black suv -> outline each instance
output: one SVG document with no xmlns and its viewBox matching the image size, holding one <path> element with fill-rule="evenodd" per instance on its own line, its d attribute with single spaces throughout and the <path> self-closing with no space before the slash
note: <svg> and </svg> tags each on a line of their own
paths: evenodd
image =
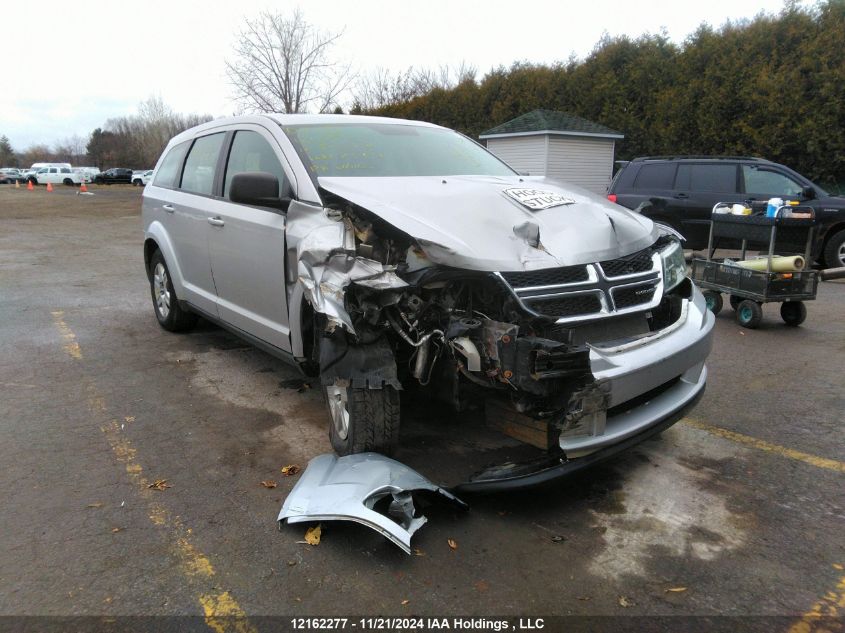
<svg viewBox="0 0 845 633">
<path fill-rule="evenodd" d="M 123 183 L 130 184 L 132 181 L 133 170 L 125 168 L 112 168 L 98 174 L 94 177 L 94 182 L 97 184 L 106 184 Z"/>
<path fill-rule="evenodd" d="M 814 208 L 819 225 L 813 252 L 814 258 L 829 267 L 845 267 L 845 197 L 831 195 L 809 180 L 785 166 L 762 159 L 739 157 L 660 156 L 636 158 L 622 165 L 607 191 L 610 200 L 677 229 L 687 239 L 685 247 L 698 250 L 707 248 L 710 215 L 716 202 L 751 202 L 754 209 L 772 197 L 799 201 Z"/>
</svg>

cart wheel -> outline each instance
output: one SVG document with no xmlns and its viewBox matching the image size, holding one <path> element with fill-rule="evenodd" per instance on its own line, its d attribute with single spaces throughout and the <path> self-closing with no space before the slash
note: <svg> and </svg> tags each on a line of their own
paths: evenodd
<svg viewBox="0 0 845 633">
<path fill-rule="evenodd" d="M 729 300 L 731 308 L 735 311 L 738 310 L 738 305 L 742 302 L 742 298 L 738 296 L 734 295 L 730 295 Z"/>
<path fill-rule="evenodd" d="M 715 314 L 717 314 L 723 309 L 723 300 L 721 294 L 717 292 L 709 290 L 705 290 L 703 293 L 706 303 L 708 309 Z"/>
<path fill-rule="evenodd" d="M 760 325 L 763 316 L 761 304 L 748 299 L 740 301 L 736 314 L 736 321 L 742 326 L 751 329 L 755 329 Z"/>
<path fill-rule="evenodd" d="M 804 303 L 800 301 L 793 302 L 785 302 L 781 304 L 780 311 L 781 316 L 786 325 L 795 327 L 803 323 L 806 318 L 807 312 Z"/>
</svg>

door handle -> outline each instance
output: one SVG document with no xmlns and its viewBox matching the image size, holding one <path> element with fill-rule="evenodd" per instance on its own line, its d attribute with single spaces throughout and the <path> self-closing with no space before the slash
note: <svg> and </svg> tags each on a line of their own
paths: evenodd
<svg viewBox="0 0 845 633">
<path fill-rule="evenodd" d="M 172 205 L 166 204 L 165 204 L 161 206 L 165 212 L 172 213 L 176 210 L 175 209 Z"/>
<path fill-rule="evenodd" d="M 212 217 L 208 218 L 208 223 L 212 225 L 212 226 L 223 227 L 225 223 L 220 217 Z"/>
<path fill-rule="evenodd" d="M 674 195 L 674 198 L 680 199 L 684 199 L 689 198 L 689 195 L 685 193 L 678 193 Z"/>
</svg>

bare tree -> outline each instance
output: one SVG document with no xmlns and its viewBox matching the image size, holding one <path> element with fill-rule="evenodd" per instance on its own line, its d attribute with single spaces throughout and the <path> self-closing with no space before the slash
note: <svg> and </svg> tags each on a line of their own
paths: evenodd
<svg viewBox="0 0 845 633">
<path fill-rule="evenodd" d="M 331 49 L 342 33 L 325 32 L 306 22 L 298 8 L 290 16 L 266 11 L 254 19 L 247 19 L 238 36 L 234 49 L 234 60 L 226 62 L 227 73 L 235 91 L 235 97 L 244 109 L 253 111 L 295 113 L 310 111 L 326 112 L 336 105 L 340 95 L 354 80 L 350 64 L 343 64 L 330 56 Z"/>
<path fill-rule="evenodd" d="M 395 73 L 381 67 L 375 69 L 366 75 L 360 77 L 352 90 L 354 102 L 360 110 L 369 111 L 380 107 L 399 104 L 426 94 L 435 89 L 448 89 L 468 81 L 474 81 L 478 70 L 464 61 L 455 67 L 441 66 L 437 69 L 417 69 L 412 66 Z"/>
</svg>

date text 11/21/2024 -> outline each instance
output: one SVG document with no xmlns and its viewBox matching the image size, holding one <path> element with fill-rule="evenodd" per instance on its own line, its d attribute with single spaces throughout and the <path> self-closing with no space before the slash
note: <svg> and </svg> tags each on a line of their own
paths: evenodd
<svg viewBox="0 0 845 633">
<path fill-rule="evenodd" d="M 542 618 L 497 619 L 453 617 L 370 617 L 354 618 L 332 617 L 299 617 L 290 619 L 291 629 L 300 631 L 353 629 L 391 631 L 397 630 L 406 631 L 446 630 L 469 631 L 505 631 L 509 630 L 536 631 L 544 629 L 545 624 Z"/>
</svg>

